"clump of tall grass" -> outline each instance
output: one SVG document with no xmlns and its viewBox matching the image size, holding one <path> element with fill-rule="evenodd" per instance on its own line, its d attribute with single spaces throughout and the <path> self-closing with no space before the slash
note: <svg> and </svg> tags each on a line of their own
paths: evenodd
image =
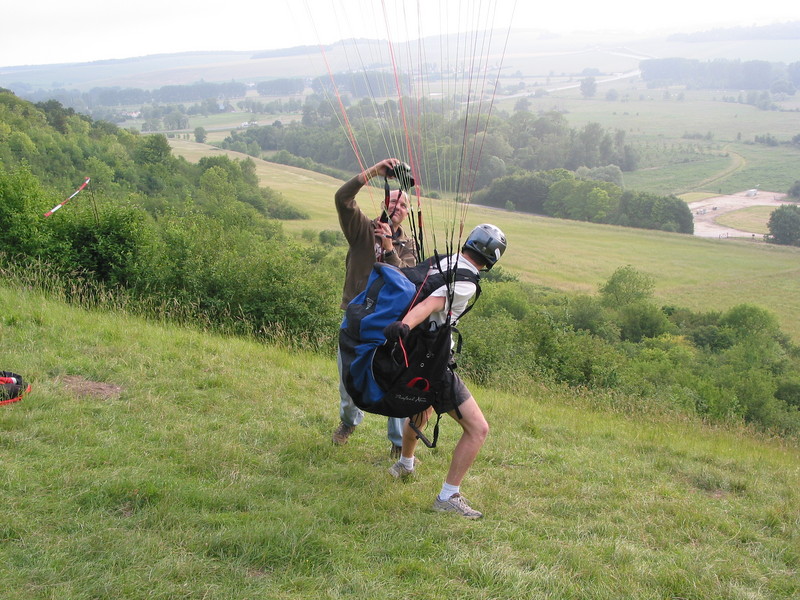
<svg viewBox="0 0 800 600">
<path fill-rule="evenodd" d="M 244 337 L 266 342 L 282 347 L 314 351 L 328 351 L 331 347 L 332 332 L 325 331 L 316 336 L 309 333 L 298 333 L 281 323 L 258 323 L 238 306 L 215 307 L 213 314 L 206 310 L 201 301 L 153 294 L 138 294 L 127 289 L 98 281 L 89 274 L 76 271 L 66 274 L 60 272 L 38 259 L 22 262 L 10 260 L 0 252 L 0 276 L 10 287 L 37 292 L 50 300 L 62 302 L 88 310 L 99 310 L 139 316 L 153 322 L 173 324 L 211 333 Z"/>
</svg>

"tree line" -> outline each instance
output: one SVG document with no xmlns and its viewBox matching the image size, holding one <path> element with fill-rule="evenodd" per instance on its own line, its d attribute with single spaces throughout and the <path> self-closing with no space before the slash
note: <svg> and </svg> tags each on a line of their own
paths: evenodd
<svg viewBox="0 0 800 600">
<path fill-rule="evenodd" d="M 800 61 L 788 64 L 757 60 L 744 61 L 740 60 L 720 59 L 709 61 L 674 57 L 659 59 L 649 59 L 641 61 L 640 66 L 643 80 L 652 87 L 675 85 L 683 85 L 690 89 L 708 89 L 769 91 L 793 96 L 800 83 Z"/>
<path fill-rule="evenodd" d="M 686 203 L 674 196 L 662 196 L 650 193 L 622 189 L 618 182 L 621 178 L 621 173 L 615 174 L 613 169 L 584 169 L 575 173 L 562 169 L 529 173 L 523 173 L 494 180 L 487 189 L 474 195 L 473 201 L 480 204 L 567 219 L 690 234 L 694 231 L 692 214 Z"/>
<path fill-rule="evenodd" d="M 693 233 L 693 220 L 686 204 L 678 199 L 628 191 L 623 193 L 622 171 L 635 169 L 638 159 L 637 151 L 626 142 L 624 130 L 608 131 L 595 122 L 578 129 L 570 128 L 562 114 L 554 112 L 536 116 L 523 108 L 509 115 L 500 113 L 495 116 L 484 135 L 481 160 L 469 177 L 478 189 L 472 201 L 492 206 L 564 218 L 686 233 Z M 271 159 L 295 165 L 302 161 L 346 173 L 360 169 L 329 103 L 312 99 L 304 105 L 302 122 L 285 125 L 279 122 L 232 132 L 222 143 L 222 147 L 258 156 L 261 151 L 280 151 Z M 390 121 L 399 107 L 392 101 L 380 105 L 365 98 L 347 110 L 355 136 L 379 136 L 379 121 Z M 438 130 L 431 138 L 446 140 L 458 139 L 456 132 L 464 129 L 463 117 L 446 118 L 442 115 L 430 115 L 425 128 Z M 446 185 L 448 173 L 431 169 L 424 181 L 425 194 L 436 193 Z M 435 155 L 459 156 L 460 148 L 453 147 L 423 148 L 420 164 L 435 164 Z"/>
<path fill-rule="evenodd" d="M 490 121 L 481 141 L 481 160 L 467 177 L 475 183 L 475 189 L 484 188 L 497 178 L 519 171 L 592 168 L 614 165 L 623 171 L 636 170 L 638 154 L 634 146 L 628 143 L 624 130 L 607 130 L 596 123 L 590 123 L 578 129 L 570 128 L 564 116 L 556 111 L 538 116 L 526 110 L 516 110 L 509 115 L 498 111 Z M 299 123 L 284 124 L 280 122 L 233 132 L 220 144 L 225 148 L 248 152 L 254 146 L 263 151 L 283 150 L 293 155 L 348 172 L 358 170 L 359 166 L 330 104 L 320 97 L 309 97 L 303 107 L 303 116 Z M 356 142 L 366 147 L 369 139 L 381 139 L 382 135 L 401 135 L 399 131 L 382 132 L 388 123 L 399 123 L 399 106 L 395 100 L 378 103 L 365 98 L 346 108 Z M 439 147 L 422 148 L 419 164 L 434 164 L 439 156 L 460 156 L 461 146 L 447 140 L 459 140 L 468 117 L 461 115 L 450 116 L 434 113 L 426 115 L 425 127 L 431 139 L 442 140 Z M 424 181 L 427 192 L 445 189 L 447 180 L 441 180 L 439 174 L 432 171 Z M 420 125 L 407 115 L 409 131 Z"/>
<path fill-rule="evenodd" d="M 16 86 L 13 91 L 22 95 L 28 100 L 35 103 L 50 100 L 55 100 L 67 107 L 89 114 L 98 109 L 105 108 L 138 106 L 146 104 L 173 104 L 197 102 L 221 99 L 240 98 L 245 95 L 247 88 L 245 83 L 233 81 L 218 83 L 200 81 L 195 83 L 182 85 L 167 85 L 152 90 L 136 88 L 104 87 L 95 87 L 85 92 L 61 89 L 30 91 Z"/>
</svg>

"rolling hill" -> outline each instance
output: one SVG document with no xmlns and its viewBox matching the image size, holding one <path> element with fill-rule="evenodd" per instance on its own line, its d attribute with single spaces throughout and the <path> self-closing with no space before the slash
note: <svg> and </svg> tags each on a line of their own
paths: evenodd
<svg viewBox="0 0 800 600">
<path fill-rule="evenodd" d="M 784 330 L 796 340 L 800 338 L 800 323 L 796 316 L 800 311 L 800 248 L 782 247 L 747 240 L 715 239 L 546 218 L 473 205 L 469 208 L 468 223 L 495 222 L 509 236 L 509 247 L 502 265 L 526 281 L 552 288 L 592 294 L 619 266 L 630 265 L 655 277 L 655 296 L 659 301 L 700 311 L 721 311 L 741 303 L 752 303 L 768 309 L 777 315 Z M 305 209 L 312 217 L 308 220 L 285 222 L 285 229 L 298 235 L 304 230 L 339 230 L 331 199 L 341 182 L 323 175 L 255 159 L 261 184 L 281 192 L 290 202 Z M 173 151 L 193 162 L 205 155 L 223 153 L 242 159 L 245 155 L 183 140 L 172 140 Z M 364 193 L 363 204 L 368 211 L 368 195 Z M 375 214 L 380 199 L 373 198 Z"/>
</svg>

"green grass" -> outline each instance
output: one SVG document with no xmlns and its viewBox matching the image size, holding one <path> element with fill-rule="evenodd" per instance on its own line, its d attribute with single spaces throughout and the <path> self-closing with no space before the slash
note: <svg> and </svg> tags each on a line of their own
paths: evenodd
<svg viewBox="0 0 800 600">
<path fill-rule="evenodd" d="M 777 208 L 773 206 L 755 206 L 722 215 L 714 220 L 719 224 L 736 229 L 763 234 L 769 234 L 769 228 L 767 224 L 772 213 Z"/>
<path fill-rule="evenodd" d="M 764 191 L 785 193 L 797 179 L 796 165 L 800 159 L 800 149 L 796 146 L 788 147 L 784 146 L 772 147 L 761 145 L 730 144 L 728 148 L 732 151 L 741 154 L 745 159 L 745 165 L 720 182 L 719 188 L 724 193 L 740 192 L 755 187 L 761 187 Z M 800 133 L 800 124 L 793 130 Z"/>
<path fill-rule="evenodd" d="M 630 407 L 608 398 L 536 386 L 514 393 L 472 387 L 492 426 L 490 437 L 462 489 L 486 517 L 476 523 L 428 511 L 443 477 L 459 428 L 446 419 L 438 450 L 421 450 L 417 478 L 405 484 L 390 479 L 384 419 L 368 416 L 346 447 L 333 447 L 328 438 L 337 421 L 336 370 L 334 359 L 135 319 L 124 314 L 81 310 L 27 291 L 3 288 L 0 297 L 0 341 L 4 346 L 3 366 L 29 377 L 34 391 L 21 402 L 0 408 L 0 577 L 3 600 L 159 598 L 247 599 L 370 598 L 735 599 L 795 598 L 800 590 L 800 450 L 788 442 L 765 439 L 736 428 L 722 429 Z M 65 385 L 67 375 L 120 386 L 119 396 L 82 396 Z"/>
<path fill-rule="evenodd" d="M 735 162 L 729 157 L 716 154 L 705 154 L 692 157 L 685 162 L 680 162 L 645 168 L 623 174 L 625 189 L 640 191 L 649 191 L 655 193 L 681 195 L 689 191 L 694 191 L 705 183 L 706 187 L 718 179 L 720 173 L 725 173 L 735 167 Z"/>
</svg>

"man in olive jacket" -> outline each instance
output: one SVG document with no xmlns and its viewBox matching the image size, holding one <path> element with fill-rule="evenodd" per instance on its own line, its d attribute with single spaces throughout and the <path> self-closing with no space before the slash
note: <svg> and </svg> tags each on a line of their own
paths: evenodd
<svg viewBox="0 0 800 600">
<path fill-rule="evenodd" d="M 349 248 L 346 259 L 346 269 L 341 308 L 345 309 L 350 301 L 364 289 L 375 262 L 383 262 L 402 268 L 416 265 L 417 259 L 415 242 L 403 231 L 402 224 L 409 212 L 408 195 L 402 190 L 391 191 L 387 206 L 382 211 L 388 218 L 384 223 L 380 217 L 371 219 L 360 209 L 356 201 L 356 195 L 369 180 L 376 176 L 393 177 L 395 167 L 402 163 L 397 159 L 389 158 L 374 165 L 342 185 L 335 195 L 335 203 L 341 228 L 348 242 Z M 345 388 L 341 376 L 341 355 L 337 348 L 337 361 L 340 377 L 340 423 L 332 436 L 333 443 L 340 445 L 345 444 L 357 425 L 363 420 L 363 413 L 353 402 Z M 389 418 L 387 428 L 389 440 L 392 444 L 391 457 L 399 457 L 404 419 Z"/>
</svg>

